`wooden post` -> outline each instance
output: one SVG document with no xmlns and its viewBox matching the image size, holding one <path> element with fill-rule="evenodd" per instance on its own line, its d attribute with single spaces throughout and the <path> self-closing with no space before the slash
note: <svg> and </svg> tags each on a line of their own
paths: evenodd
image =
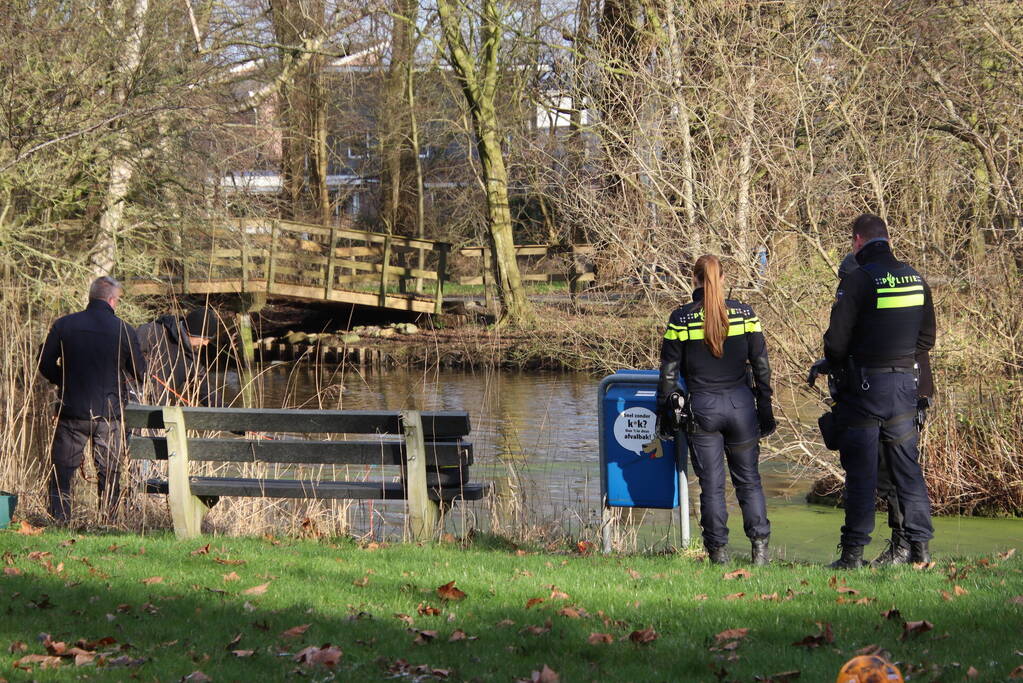
<svg viewBox="0 0 1023 683">
<path fill-rule="evenodd" d="M 335 265 L 336 231 L 337 229 L 335 225 L 331 225 L 330 232 L 328 250 L 329 248 L 326 277 L 324 285 L 324 298 L 330 301 L 330 295 L 333 288 Z"/>
<path fill-rule="evenodd" d="M 440 518 L 438 504 L 429 498 L 426 476 L 426 453 L 420 412 L 416 411 L 401 411 L 401 420 L 403 427 L 407 464 L 406 478 L 410 528 L 414 541 L 429 541 L 436 532 Z"/>
<path fill-rule="evenodd" d="M 443 298 L 443 290 L 446 272 L 447 262 L 448 244 L 438 244 L 438 262 L 436 274 L 435 307 L 434 313 L 438 315 L 442 314 Z"/>
<path fill-rule="evenodd" d="M 255 346 L 253 338 L 252 326 L 250 313 L 245 310 L 236 314 L 236 323 L 242 359 L 242 363 L 239 369 L 239 378 L 244 407 L 251 407 L 255 405 L 254 389 L 252 379 L 252 371 L 255 361 Z"/>
<path fill-rule="evenodd" d="M 168 450 L 168 500 L 176 536 L 181 539 L 195 538 L 200 535 L 202 519 L 209 508 L 191 493 L 189 480 L 186 426 L 181 406 L 164 406 L 162 411 Z"/>
<path fill-rule="evenodd" d="M 391 236 L 387 235 L 384 239 L 383 256 L 381 267 L 381 278 L 378 302 L 378 306 L 382 307 L 386 307 L 386 293 L 389 274 L 388 269 L 392 249 L 391 244 Z"/>
<path fill-rule="evenodd" d="M 567 275 L 569 290 L 572 300 L 575 301 L 578 290 L 579 278 L 578 257 L 573 243 L 570 247 L 569 258 L 569 269 Z"/>
<path fill-rule="evenodd" d="M 279 230 L 277 221 L 271 221 L 271 239 L 267 270 L 267 292 L 271 293 L 276 273 L 276 265 L 275 260 L 276 256 L 278 235 Z"/>
<path fill-rule="evenodd" d="M 248 292 L 249 266 L 249 258 L 247 241 L 243 233 L 240 247 L 241 259 L 241 292 Z"/>
</svg>

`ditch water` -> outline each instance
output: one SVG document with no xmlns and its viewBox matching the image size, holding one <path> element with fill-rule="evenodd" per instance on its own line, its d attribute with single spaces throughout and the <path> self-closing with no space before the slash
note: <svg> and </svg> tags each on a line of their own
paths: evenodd
<svg viewBox="0 0 1023 683">
<path fill-rule="evenodd" d="M 484 530 L 513 523 L 519 528 L 560 528 L 573 537 L 583 537 L 585 529 L 594 530 L 601 519 L 598 449 L 597 394 L 599 378 L 581 373 L 514 372 L 510 371 L 394 370 L 372 372 L 305 365 L 282 364 L 262 368 L 259 383 L 263 406 L 381 410 L 467 410 L 470 415 L 474 453 L 473 479 L 495 482 L 498 504 L 469 503 L 471 522 Z M 834 557 L 843 511 L 804 502 L 812 481 L 803 470 L 772 454 L 767 446 L 761 468 L 772 526 L 772 549 L 776 557 L 815 562 Z M 989 553 L 1023 545 L 1023 520 L 947 517 L 935 519 L 936 536 L 931 549 L 945 555 Z M 665 510 L 636 510 L 625 527 L 634 531 L 638 549 L 661 549 L 678 540 L 677 515 Z M 728 490 L 732 547 L 735 554 L 749 552 L 733 494 Z M 369 511 L 368 517 L 382 520 L 372 531 L 377 536 L 394 533 L 398 508 L 383 515 Z M 690 466 L 691 527 L 694 538 L 700 537 L 695 511 L 700 491 Z M 874 543 L 867 553 L 880 552 L 888 533 L 884 518 L 879 514 Z"/>
</svg>

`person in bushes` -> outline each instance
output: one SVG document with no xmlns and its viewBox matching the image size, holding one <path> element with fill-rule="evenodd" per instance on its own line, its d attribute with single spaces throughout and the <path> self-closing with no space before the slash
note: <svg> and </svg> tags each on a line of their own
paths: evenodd
<svg viewBox="0 0 1023 683">
<path fill-rule="evenodd" d="M 209 378 L 206 365 L 202 360 L 202 351 L 218 333 L 219 325 L 216 311 L 207 306 L 192 311 L 182 318 L 172 315 L 165 315 L 150 323 L 140 326 L 138 333 L 142 351 L 149 364 L 149 373 L 150 400 L 159 405 L 177 404 L 211 406 L 223 406 L 223 401 Z"/>
<path fill-rule="evenodd" d="M 121 409 L 128 398 L 128 381 L 138 382 L 146 375 L 146 365 L 135 330 L 114 314 L 124 291 L 118 281 L 110 277 L 100 277 L 91 283 L 86 310 L 59 318 L 52 326 L 44 343 L 39 364 L 41 375 L 57 386 L 59 397 L 57 422 L 51 449 L 52 468 L 49 485 L 49 512 L 58 523 L 65 523 L 71 518 L 73 479 L 83 462 L 85 445 L 91 441 L 93 458 L 96 466 L 101 513 L 111 519 L 121 499 L 120 473 L 124 444 Z"/>
<path fill-rule="evenodd" d="M 863 552 L 873 530 L 879 458 L 879 442 L 884 444 L 887 468 L 893 478 L 903 519 L 901 535 L 909 546 L 908 562 L 929 562 L 929 541 L 933 536 L 929 497 L 918 460 L 918 399 L 917 354 L 933 348 L 936 327 L 933 304 L 929 287 L 919 273 L 909 265 L 896 260 L 890 248 L 887 224 L 878 216 L 863 214 L 852 223 L 853 250 L 858 267 L 841 280 L 831 312 L 829 327 L 824 336 L 824 360 L 815 364 L 816 371 L 839 377 L 842 431 L 838 442 L 841 462 L 846 472 L 846 505 L 840 543 L 841 557 L 829 566 L 835 569 L 854 569 L 863 566 Z"/>
<path fill-rule="evenodd" d="M 712 563 L 727 563 L 728 530 L 725 497 L 725 460 L 730 472 L 743 517 L 744 530 L 751 543 L 751 560 L 758 565 L 768 564 L 770 527 L 759 469 L 759 440 L 777 429 L 772 406 L 771 372 L 761 323 L 749 305 L 725 298 L 724 277 L 719 259 L 711 254 L 699 257 L 693 269 L 693 301 L 676 309 L 670 316 L 662 344 L 657 403 L 662 421 L 672 421 L 670 406 L 680 372 L 688 389 L 692 418 L 687 428 L 692 449 L 692 462 L 701 486 L 701 522 L 704 544 Z"/>
</svg>

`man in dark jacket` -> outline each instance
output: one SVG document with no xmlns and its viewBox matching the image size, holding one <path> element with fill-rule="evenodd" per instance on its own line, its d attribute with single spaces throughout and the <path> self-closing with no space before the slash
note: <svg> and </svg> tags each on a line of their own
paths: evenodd
<svg viewBox="0 0 1023 683">
<path fill-rule="evenodd" d="M 97 470 L 101 511 L 109 517 L 115 512 L 121 497 L 120 480 L 121 459 L 124 449 L 124 435 L 121 421 L 123 404 L 128 400 L 127 380 L 139 381 L 145 376 L 146 364 L 134 329 L 116 316 L 115 311 L 123 292 L 122 286 L 111 277 L 100 277 L 90 285 L 88 306 L 84 311 L 62 317 L 53 324 L 45 341 L 39 364 L 40 373 L 58 388 L 60 401 L 57 424 L 51 451 L 53 470 L 49 486 L 49 512 L 61 524 L 70 519 L 73 478 L 83 462 L 85 445 L 90 441 Z"/>
<path fill-rule="evenodd" d="M 138 331 L 142 351 L 149 364 L 149 386 L 153 389 L 148 399 L 159 405 L 176 404 L 214 406 L 222 405 L 221 397 L 211 384 L 205 365 L 201 360 L 202 351 L 218 331 L 218 319 L 215 311 L 208 307 L 194 310 L 181 319 L 173 315 L 165 315 L 150 323 L 141 326 Z"/>
<path fill-rule="evenodd" d="M 841 463 L 846 472 L 846 512 L 841 537 L 842 557 L 830 566 L 841 570 L 862 567 L 863 550 L 873 530 L 879 442 L 883 442 L 903 517 L 903 533 L 909 545 L 910 562 L 929 562 L 928 542 L 933 536 L 929 497 L 918 461 L 917 402 L 918 398 L 916 356 L 933 348 L 936 327 L 934 309 L 929 286 L 914 268 L 895 259 L 890 247 L 887 226 L 881 218 L 866 213 L 854 220 L 852 234 L 858 267 L 840 281 L 831 313 L 830 324 L 823 340 L 827 371 L 845 373 L 840 386 L 841 419 L 845 428 L 840 439 Z"/>
</svg>

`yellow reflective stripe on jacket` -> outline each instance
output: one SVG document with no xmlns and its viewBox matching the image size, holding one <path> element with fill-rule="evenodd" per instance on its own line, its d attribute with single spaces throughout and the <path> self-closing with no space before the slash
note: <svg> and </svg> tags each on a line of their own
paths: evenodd
<svg viewBox="0 0 1023 683">
<path fill-rule="evenodd" d="M 762 332 L 762 325 L 757 317 L 753 317 L 745 321 L 745 332 L 747 333 Z"/>
<path fill-rule="evenodd" d="M 678 341 L 686 341 L 691 338 L 689 334 L 686 330 L 677 330 L 672 328 L 674 327 L 669 325 L 669 328 L 665 331 L 664 339 Z"/>
<path fill-rule="evenodd" d="M 912 291 L 924 291 L 924 285 L 920 284 L 908 284 L 900 287 L 882 287 L 878 289 L 878 294 L 903 294 Z"/>
<path fill-rule="evenodd" d="M 910 294 L 898 296 L 878 296 L 876 309 L 904 308 L 924 305 L 924 295 L 922 292 L 917 294 Z"/>
</svg>

